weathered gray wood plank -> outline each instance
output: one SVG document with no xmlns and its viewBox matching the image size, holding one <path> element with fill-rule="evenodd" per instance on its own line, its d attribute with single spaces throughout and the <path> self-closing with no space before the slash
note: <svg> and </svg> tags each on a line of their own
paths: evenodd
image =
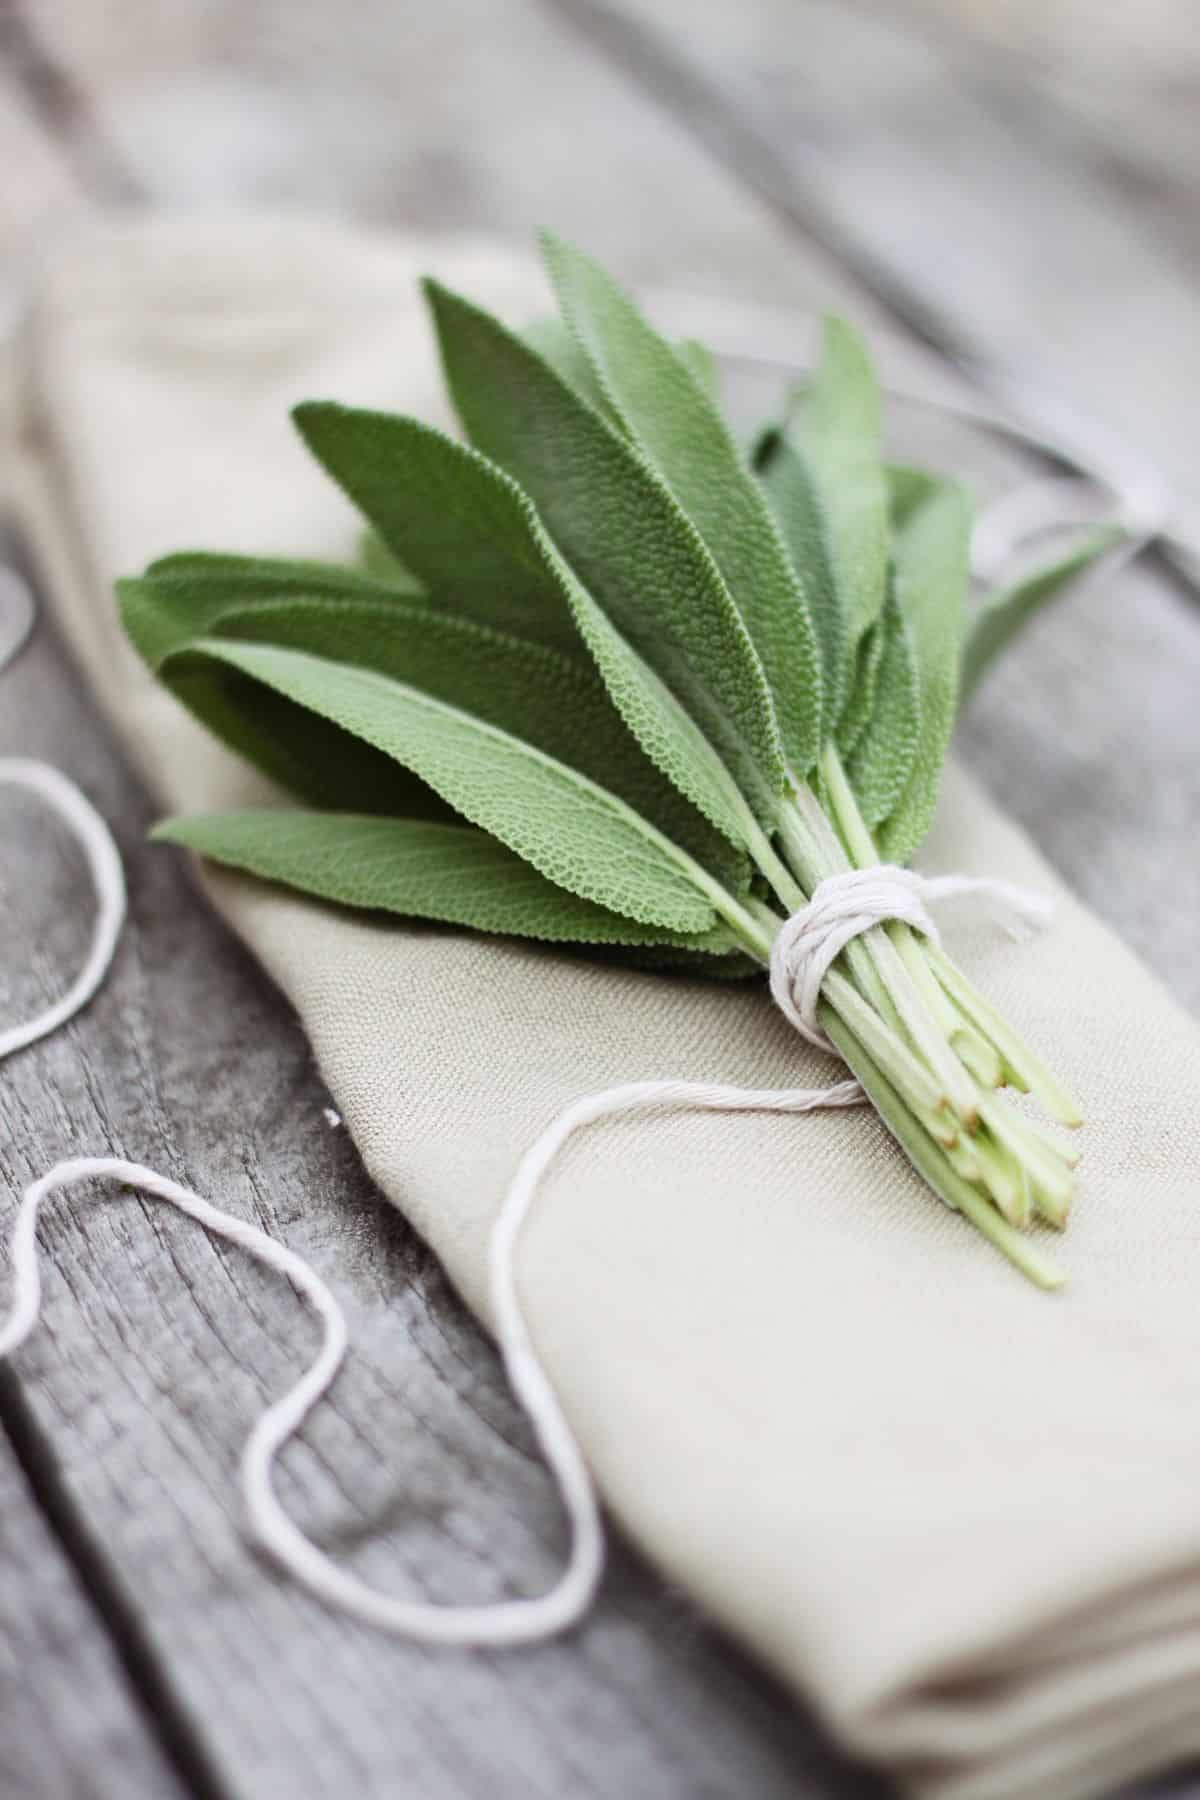
<svg viewBox="0 0 1200 1800">
<path fill-rule="evenodd" d="M 146 1696 L 126 1663 L 136 1656 L 136 1644 L 122 1638 L 79 1566 L 77 1546 L 67 1540 L 67 1524 L 44 1499 L 55 1478 L 45 1443 L 28 1413 L 18 1382 L 9 1371 L 0 1371 L 0 1794 L 16 1800 L 55 1796 L 73 1800 L 123 1800 L 131 1793 L 163 1800 L 183 1800 L 173 1759 L 145 1708 Z M 0 165 L 6 171 L 0 194 L 0 328 L 7 327 L 19 295 L 14 273 L 50 220 L 66 222 L 83 202 L 66 160 L 41 128 L 20 87 L 0 68 Z M 0 797 L 6 853 L 0 861 L 0 915 L 7 919 L 12 883 L 19 878 L 19 852 L 14 857 L 8 789 Z M 6 1185 L 11 1118 L 5 1102 L 5 1071 L 0 1067 L 0 1163 Z"/>
<path fill-rule="evenodd" d="M 907 0 L 900 10 L 922 23 L 1004 103 L 1035 119 L 1038 131 L 1093 164 L 1100 177 L 1119 186 L 1172 251 L 1200 260 L 1200 40 L 1191 11 L 1174 0 L 1142 0 L 1138 7 L 1114 8 L 1102 0 L 1060 0 L 1048 7 L 1039 0 L 991 0 L 964 6 L 960 0 Z"/>
<path fill-rule="evenodd" d="M 73 1567 L 36 1504 L 0 1426 L 0 1792 L 9 1800 L 127 1800 L 130 1795 L 156 1800 L 183 1800 L 184 1791 L 150 1731 L 111 1641 Z M 11 1399 L 6 1384 L 0 1384 L 0 1416 Z"/>
<path fill-rule="evenodd" d="M 880 8 L 846 7 L 837 0 L 749 0 L 746 5 L 695 8 L 679 0 L 555 0 L 615 60 L 672 108 L 734 170 L 790 218 L 834 248 L 914 325 L 966 358 L 1023 373 L 1134 443 L 1163 469 L 1181 493 L 1192 535 L 1200 542 L 1200 480 L 1195 467 L 1192 395 L 1200 383 L 1196 288 L 1186 268 L 1158 240 L 1118 185 L 1082 157 L 1071 162 L 1058 144 L 1040 141 L 1036 117 L 1009 117 L 997 99 L 975 90 L 941 47 Z"/>
</svg>

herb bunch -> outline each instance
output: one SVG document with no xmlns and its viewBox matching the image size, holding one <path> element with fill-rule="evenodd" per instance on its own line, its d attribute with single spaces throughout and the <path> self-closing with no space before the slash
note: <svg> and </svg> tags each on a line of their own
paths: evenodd
<svg viewBox="0 0 1200 1800">
<path fill-rule="evenodd" d="M 827 320 L 820 362 L 798 402 L 743 455 L 720 414 L 707 353 L 663 339 L 592 259 L 550 236 L 543 251 L 561 314 L 520 334 L 432 280 L 425 288 L 464 444 L 415 419 L 313 400 L 294 409 L 304 442 L 365 516 L 371 529 L 361 567 L 192 552 L 168 556 L 118 587 L 125 628 L 152 670 L 209 729 L 296 795 L 303 807 L 170 819 L 156 834 L 225 864 L 342 904 L 601 950 L 644 965 L 729 977 L 763 968 L 780 925 L 826 877 L 849 867 L 907 861 L 927 831 L 960 696 L 1020 624 L 1108 545 L 1105 539 L 987 602 L 968 626 L 970 502 L 956 481 L 882 461 L 879 393 L 863 343 L 844 321 Z M 1071 1097 L 945 953 L 896 921 L 849 942 L 824 981 L 819 1021 L 928 1185 L 1037 1283 L 1056 1286 L 1059 1273 L 1025 1232 L 1035 1219 L 1065 1224 L 1076 1159 L 1061 1134 L 1008 1102 L 1005 1085 L 1031 1094 L 1059 1126 L 1080 1122 Z"/>
</svg>

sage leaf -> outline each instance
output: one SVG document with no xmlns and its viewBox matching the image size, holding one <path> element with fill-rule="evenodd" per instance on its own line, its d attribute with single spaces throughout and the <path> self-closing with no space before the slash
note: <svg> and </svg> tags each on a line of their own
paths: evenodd
<svg viewBox="0 0 1200 1800">
<path fill-rule="evenodd" d="M 146 567 L 146 575 L 161 579 L 232 579 L 258 591 L 293 592 L 336 591 L 359 592 L 368 582 L 374 590 L 382 585 L 389 591 L 421 592 L 420 583 L 393 558 L 386 569 L 359 568 L 317 559 L 292 559 L 233 552 L 181 551 L 155 559 Z"/>
<path fill-rule="evenodd" d="M 891 861 L 905 862 L 925 836 L 934 812 L 942 768 L 956 715 L 963 629 L 963 600 L 968 582 L 971 509 L 964 488 L 910 469 L 890 472 L 896 598 L 908 628 L 919 694 L 919 728 L 911 769 L 898 803 L 879 833 L 882 853 Z"/>
<path fill-rule="evenodd" d="M 542 240 L 547 263 L 562 308 L 611 407 L 694 526 L 717 567 L 757 650 L 770 686 L 784 749 L 794 774 L 803 775 L 815 764 L 821 745 L 821 674 L 813 620 L 769 507 L 712 399 L 695 381 L 676 350 L 650 326 L 624 291 L 590 258 L 548 233 Z"/>
<path fill-rule="evenodd" d="M 339 565 L 227 555 L 187 553 L 160 559 L 148 566 L 145 577 L 120 579 L 115 587 L 126 631 L 146 661 L 155 669 L 187 638 L 205 634 L 215 620 L 231 609 L 263 598 L 276 601 L 288 595 L 376 600 L 410 599 L 420 592 L 412 581 L 398 583 Z"/>
<path fill-rule="evenodd" d="M 894 586 L 890 584 L 884 612 L 874 628 L 884 640 L 871 719 L 849 758 L 848 771 L 866 825 L 873 829 L 894 813 L 905 790 L 920 740 L 920 698 L 915 657 L 909 626 L 897 599 Z"/>
<path fill-rule="evenodd" d="M 478 452 L 412 420 L 324 403 L 308 403 L 296 409 L 296 422 L 310 448 L 388 542 L 395 545 L 442 603 L 484 621 L 593 659 L 624 722 L 650 759 L 733 845 L 744 847 L 756 824 L 755 813 L 715 749 L 663 679 L 622 636 L 551 541 L 530 499 L 510 476 Z"/>
<path fill-rule="evenodd" d="M 749 862 L 697 811 L 647 757 L 624 726 L 596 670 L 557 651 L 453 615 L 420 600 L 294 596 L 231 609 L 211 619 L 211 630 L 220 637 L 267 643 L 371 670 L 413 687 L 536 747 L 619 797 L 737 892 L 749 881 Z"/>
<path fill-rule="evenodd" d="M 383 542 L 434 596 L 462 614 L 581 656 L 584 652 L 566 592 L 550 567 L 529 504 L 516 487 L 478 455 L 415 419 L 327 402 L 306 402 L 293 409 L 293 420 L 307 446 L 371 524 Z"/>
<path fill-rule="evenodd" d="M 880 396 L 869 357 L 861 337 L 846 321 L 832 316 L 825 320 L 821 354 L 791 428 L 811 467 L 816 500 L 844 626 L 840 676 L 834 697 L 837 718 L 849 699 L 859 644 L 882 610 L 885 601 L 889 547 L 887 482 L 880 454 L 881 424 Z"/>
<path fill-rule="evenodd" d="M 710 350 L 702 342 L 689 338 L 678 341 L 674 346 L 675 354 L 686 369 L 696 386 L 715 404 L 719 401 L 719 386 L 716 362 Z"/>
<path fill-rule="evenodd" d="M 550 536 L 585 588 L 714 745 L 762 820 L 767 819 L 785 780 L 783 752 L 766 676 L 739 614 L 701 538 L 643 454 L 570 388 L 541 357 L 490 315 L 432 281 L 426 281 L 447 379 L 461 422 L 473 444 L 513 476 L 532 500 Z"/>
<path fill-rule="evenodd" d="M 708 890 L 716 886 L 688 858 L 622 801 L 563 764 L 477 718 L 378 673 L 272 645 L 205 638 L 171 660 L 211 660 L 228 665 L 387 754 L 429 785 L 448 805 L 504 843 L 556 884 L 639 922 L 687 932 L 706 931 L 716 920 Z"/>
<path fill-rule="evenodd" d="M 178 844 L 219 863 L 332 902 L 495 933 L 563 943 L 674 948 L 701 956 L 725 956 L 737 943 L 724 925 L 696 935 L 631 921 L 553 884 L 507 847 L 474 826 L 280 808 L 199 815 L 167 820 L 154 830 L 155 840 Z"/>
<path fill-rule="evenodd" d="M 1071 552 L 987 597 L 972 619 L 964 647 L 962 673 L 962 700 L 967 701 L 992 663 L 1026 624 L 1050 603 L 1062 595 L 1128 536 L 1120 526 L 1105 526 L 1093 531 Z"/>
<path fill-rule="evenodd" d="M 549 315 L 532 322 L 521 331 L 520 337 L 580 398 L 615 424 L 620 424 L 590 362 L 576 336 L 558 315 Z"/>
<path fill-rule="evenodd" d="M 804 452 L 783 429 L 773 426 L 759 436 L 753 455 L 755 467 L 805 593 L 818 644 L 822 671 L 822 741 L 834 733 L 847 691 L 846 674 L 847 623 L 835 584 L 814 470 Z"/>
<path fill-rule="evenodd" d="M 131 641 L 173 694 L 212 734 L 290 793 L 314 806 L 342 806 L 352 794 L 357 811 L 445 818 L 450 811 L 428 786 L 377 750 L 250 681 L 237 671 L 211 661 L 173 663 L 172 653 L 213 628 L 231 609 L 252 604 L 253 583 L 227 582 L 223 577 L 182 575 L 171 569 L 165 574 L 116 584 L 122 621 Z"/>
<path fill-rule="evenodd" d="M 885 618 L 882 613 L 874 622 L 860 643 L 849 697 L 836 730 L 838 748 L 848 757 L 858 744 L 874 713 L 886 638 Z"/>
</svg>

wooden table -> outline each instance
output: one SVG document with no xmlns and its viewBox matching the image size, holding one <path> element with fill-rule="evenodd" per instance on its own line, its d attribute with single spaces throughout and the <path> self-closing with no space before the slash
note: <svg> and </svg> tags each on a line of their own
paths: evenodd
<svg viewBox="0 0 1200 1800">
<path fill-rule="evenodd" d="M 222 0 L 28 0 L 0 15 L 0 242 L 11 297 L 46 239 L 95 206 L 306 205 L 438 231 L 474 226 L 525 239 L 542 221 L 566 226 L 636 285 L 723 298 L 731 333 L 765 330 L 733 302 L 768 303 L 784 340 L 796 315 L 833 302 L 891 337 L 895 356 L 930 377 L 944 352 L 1026 358 L 1155 457 L 1186 493 L 1200 491 L 1193 452 L 1199 374 L 1195 36 L 1164 8 L 1139 13 L 1138 56 L 1103 58 L 1083 0 L 1058 17 L 1068 48 L 1092 45 L 1093 85 L 1024 0 L 850 8 L 830 0 L 747 0 L 701 7 L 678 0 L 439 0 L 437 7 Z M 350 1627 L 275 1577 L 239 1535 L 233 1467 L 249 1422 L 307 1354 L 312 1330 L 292 1295 L 237 1255 L 131 1197 L 63 1208 L 47 1220 L 48 1304 L 44 1329 L 0 1377 L 0 1795 L 5 1800 L 308 1800 L 594 1796 L 614 1800 L 881 1794 L 876 1780 L 845 1765 L 798 1708 L 619 1543 L 595 1616 L 568 1640 L 520 1655 L 430 1653 Z M 285 1460 L 284 1498 L 307 1529 L 379 1584 L 444 1600 L 535 1587 L 561 1553 L 561 1521 L 491 1351 L 422 1247 L 365 1179 L 286 1006 L 193 894 L 177 859 L 144 846 L 148 810 L 45 624 L 3 686 L 0 751 L 43 755 L 79 777 L 115 827 L 130 871 L 132 918 L 111 981 L 83 1018 L 0 1071 L 1 1217 L 33 1174 L 69 1152 L 130 1154 L 195 1185 L 289 1241 L 327 1274 L 347 1302 L 356 1352 L 335 1394 Z M 971 712 L 961 748 L 1087 899 L 1200 1009 L 1200 609 L 1150 558 L 1037 628 Z M 80 955 L 90 914 L 85 875 L 57 830 L 34 806 L 4 797 L 0 1018 L 33 1011 Z M 986 487 L 1030 468 L 1012 453 L 908 417 L 905 441 L 974 463 Z M 1124 121 L 1119 155 L 1105 139 L 1105 81 Z M 760 394 L 745 377 L 730 390 L 743 410 Z"/>
</svg>

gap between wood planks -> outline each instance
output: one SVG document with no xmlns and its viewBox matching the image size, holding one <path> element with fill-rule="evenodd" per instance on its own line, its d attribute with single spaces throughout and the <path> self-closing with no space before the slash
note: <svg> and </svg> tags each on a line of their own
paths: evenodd
<svg viewBox="0 0 1200 1800">
<path fill-rule="evenodd" d="M 11 1367 L 0 1365 L 0 1426 L 32 1502 L 77 1580 L 82 1597 L 123 1674 L 135 1714 L 181 1786 L 195 1800 L 228 1800 L 229 1792 L 146 1633 L 137 1608 L 62 1476 L 54 1445 L 28 1402 L 21 1379 Z M 93 128 L 86 103 L 67 74 L 47 55 L 15 4 L 0 10 L 0 59 L 28 104 L 31 115 L 79 186 L 99 201 L 127 204 L 140 198 L 139 184 Z M 12 546 L 4 545 L 4 556 L 12 556 Z"/>
<path fill-rule="evenodd" d="M 1020 83 L 1006 87 L 988 67 L 949 52 L 935 34 L 879 6 L 841 8 L 831 0 L 810 0 L 777 16 L 773 0 L 750 0 L 732 27 L 726 13 L 691 16 L 678 0 L 547 0 L 549 4 L 660 104 L 789 227 L 828 249 L 914 334 L 1036 425 L 1065 417 L 1130 439 L 1176 488 L 1186 573 L 1200 560 L 1200 489 L 1193 456 L 1194 424 L 1187 398 L 1200 376 L 1195 340 L 1196 293 L 1177 243 L 1161 242 L 1093 159 L 1065 156 L 1050 119 Z M 803 82 L 788 61 L 788 50 L 801 39 L 810 53 Z"/>
<path fill-rule="evenodd" d="M 229 1791 L 218 1775 L 202 1739 L 180 1701 L 143 1628 L 136 1606 L 126 1591 L 60 1473 L 57 1455 L 27 1400 L 19 1377 L 9 1366 L 0 1366 L 0 1425 L 27 1484 L 30 1495 L 76 1575 L 84 1595 L 111 1644 L 145 1728 L 184 1787 L 195 1800 L 228 1800 Z"/>
</svg>

